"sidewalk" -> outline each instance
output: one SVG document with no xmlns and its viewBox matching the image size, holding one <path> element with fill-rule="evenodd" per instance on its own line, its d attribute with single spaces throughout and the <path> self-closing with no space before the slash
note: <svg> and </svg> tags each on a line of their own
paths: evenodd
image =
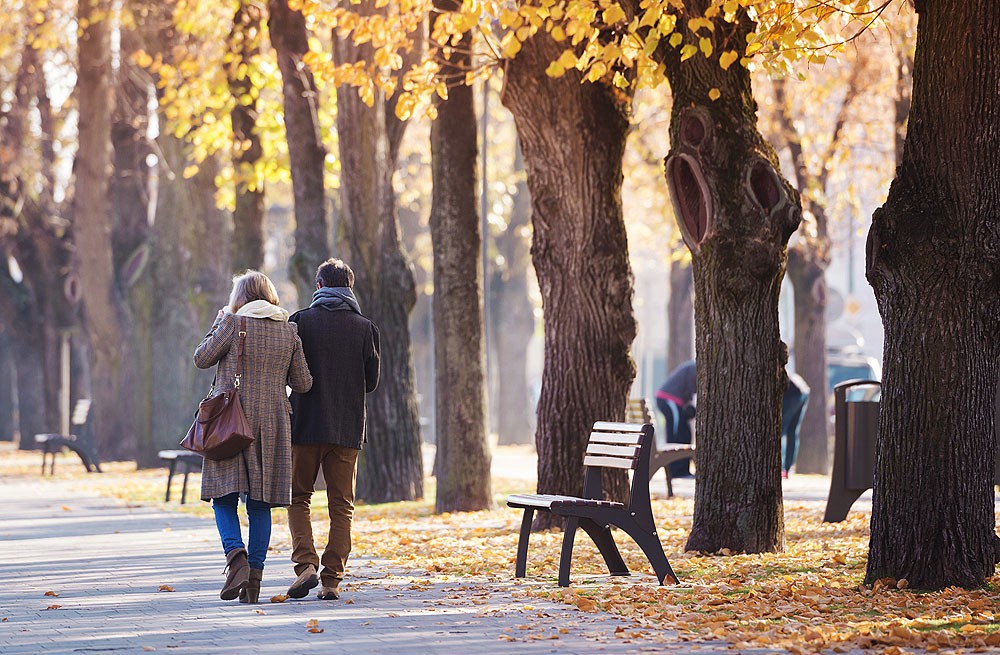
<svg viewBox="0 0 1000 655">
<path fill-rule="evenodd" d="M 721 642 L 694 645 L 678 642 L 672 633 L 662 632 L 633 641 L 629 634 L 636 626 L 603 613 L 583 613 L 569 606 L 524 597 L 521 584 L 502 576 L 500 582 L 472 585 L 462 582 L 430 584 L 382 562 L 355 558 L 340 601 L 324 602 L 312 597 L 272 604 L 265 599 L 283 592 L 294 576 L 286 552 L 270 553 L 259 606 L 220 601 L 218 595 L 224 562 L 214 524 L 209 520 L 120 502 L 80 492 L 81 482 L 21 479 L 0 480 L 4 511 L 0 516 L 0 652 L 5 654 L 114 652 L 121 653 L 167 652 L 180 654 L 308 652 L 359 655 L 369 653 L 470 655 L 500 653 L 620 654 L 642 652 L 729 652 Z M 310 621 L 316 621 L 319 632 L 309 632 Z"/>
</svg>

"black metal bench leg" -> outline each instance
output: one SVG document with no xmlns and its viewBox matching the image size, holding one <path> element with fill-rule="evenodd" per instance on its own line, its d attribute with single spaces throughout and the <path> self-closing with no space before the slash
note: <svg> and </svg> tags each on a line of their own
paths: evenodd
<svg viewBox="0 0 1000 655">
<path fill-rule="evenodd" d="M 579 517 L 575 516 L 568 516 L 566 522 L 562 548 L 559 569 L 558 585 L 562 587 L 569 587 L 569 575 L 573 548 L 575 537 L 579 522 Z"/>
<path fill-rule="evenodd" d="M 590 519 L 584 518 L 580 520 L 580 527 L 584 529 L 597 546 L 612 576 L 628 576 L 630 573 L 615 543 L 609 526 L 603 526 Z"/>
<path fill-rule="evenodd" d="M 661 586 L 668 577 L 671 584 L 676 584 L 678 579 L 664 553 L 660 542 L 658 538 L 655 534 L 650 534 L 637 529 L 634 533 L 630 532 L 630 535 L 640 547 L 653 567 L 655 573 Z"/>
<path fill-rule="evenodd" d="M 54 467 L 56 456 L 57 449 L 51 449 L 47 443 L 46 448 L 50 456 L 50 467 L 49 474 L 54 476 Z"/>
<path fill-rule="evenodd" d="M 515 569 L 515 578 L 523 578 L 526 574 L 526 559 L 531 528 L 534 512 L 534 508 L 525 508 L 522 520 L 517 549 Z"/>
<path fill-rule="evenodd" d="M 824 515 L 823 522 L 840 522 L 846 519 L 851 507 L 864 492 L 864 490 L 853 490 L 847 489 L 840 485 L 831 485 L 831 489 L 829 495 Z"/>
<path fill-rule="evenodd" d="M 186 502 L 186 488 L 190 471 L 190 465 L 185 462 L 185 467 L 183 480 L 182 487 L 182 494 L 180 503 L 183 504 Z"/>
<path fill-rule="evenodd" d="M 668 467 L 664 467 L 664 470 L 666 479 L 666 483 L 667 497 L 670 498 L 674 497 L 674 494 L 672 486 L 672 478 L 669 471 Z"/>
<path fill-rule="evenodd" d="M 174 475 L 176 466 L 176 460 L 172 460 L 169 468 L 168 475 L 168 479 L 166 489 L 165 502 L 169 502 L 170 498 L 171 486 L 172 479 Z"/>
</svg>

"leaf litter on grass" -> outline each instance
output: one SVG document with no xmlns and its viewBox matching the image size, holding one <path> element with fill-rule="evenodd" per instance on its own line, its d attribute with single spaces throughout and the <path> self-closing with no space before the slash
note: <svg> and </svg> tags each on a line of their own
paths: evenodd
<svg viewBox="0 0 1000 655">
<path fill-rule="evenodd" d="M 562 534 L 556 531 L 531 534 L 527 580 L 512 579 L 521 513 L 501 506 L 507 493 L 531 491 L 528 482 L 494 479 L 498 509 L 460 514 L 433 515 L 433 478 L 427 479 L 428 500 L 357 506 L 354 527 L 354 553 L 411 571 L 407 577 L 388 570 L 357 578 L 361 584 L 386 583 L 416 591 L 443 584 L 462 589 L 441 603 L 470 604 L 500 593 L 519 599 L 544 599 L 563 603 L 579 609 L 582 617 L 605 611 L 632 621 L 635 627 L 615 636 L 639 642 L 667 639 L 689 642 L 726 640 L 734 649 L 769 648 L 798 653 L 875 649 L 888 655 L 916 650 L 932 652 L 973 651 L 1000 646 L 1000 620 L 994 611 L 1000 604 L 1000 577 L 992 577 L 983 590 L 951 588 L 925 594 L 908 589 L 905 581 L 883 581 L 871 588 L 862 587 L 867 553 L 869 514 L 855 511 L 841 524 L 822 524 L 823 501 L 785 502 L 786 553 L 718 556 L 683 552 L 694 506 L 689 498 L 654 499 L 653 510 L 663 548 L 682 583 L 659 587 L 643 554 L 629 538 L 616 530 L 615 539 L 630 570 L 640 575 L 628 578 L 609 577 L 597 550 L 582 532 L 577 537 L 571 574 L 573 586 L 565 590 L 555 585 Z M 137 470 L 132 463 L 109 463 L 100 479 L 88 476 L 68 459 L 56 476 L 87 483 L 87 487 L 129 503 L 144 502 L 207 517 L 212 512 L 208 503 L 162 504 L 163 470 Z M 0 469 L 6 475 L 37 478 L 36 459 L 0 451 Z M 326 496 L 317 493 L 312 506 L 315 534 L 327 534 Z M 276 530 L 271 549 L 288 550 L 288 537 Z M 287 523 L 284 511 L 272 513 L 276 524 Z M 500 610 L 484 606 L 483 615 Z M 199 475 L 188 483 L 197 488 Z"/>
</svg>

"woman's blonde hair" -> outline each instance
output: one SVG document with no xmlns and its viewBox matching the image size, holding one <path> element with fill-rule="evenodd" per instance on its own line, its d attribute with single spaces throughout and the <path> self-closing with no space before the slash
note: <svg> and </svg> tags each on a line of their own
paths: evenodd
<svg viewBox="0 0 1000 655">
<path fill-rule="evenodd" d="M 247 270 L 246 272 L 233 278 L 233 288 L 229 300 L 230 310 L 235 314 L 243 305 L 256 300 L 264 300 L 274 305 L 279 305 L 279 299 L 274 285 L 266 275 L 256 270 Z"/>
</svg>

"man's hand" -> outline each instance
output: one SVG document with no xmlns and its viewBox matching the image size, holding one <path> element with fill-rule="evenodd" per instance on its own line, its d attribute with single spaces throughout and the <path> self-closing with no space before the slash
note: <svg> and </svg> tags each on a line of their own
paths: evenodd
<svg viewBox="0 0 1000 655">
<path fill-rule="evenodd" d="M 684 419 L 689 420 L 695 417 L 696 413 L 696 406 L 689 403 L 684 405 L 681 409 L 681 415 Z"/>
</svg>

